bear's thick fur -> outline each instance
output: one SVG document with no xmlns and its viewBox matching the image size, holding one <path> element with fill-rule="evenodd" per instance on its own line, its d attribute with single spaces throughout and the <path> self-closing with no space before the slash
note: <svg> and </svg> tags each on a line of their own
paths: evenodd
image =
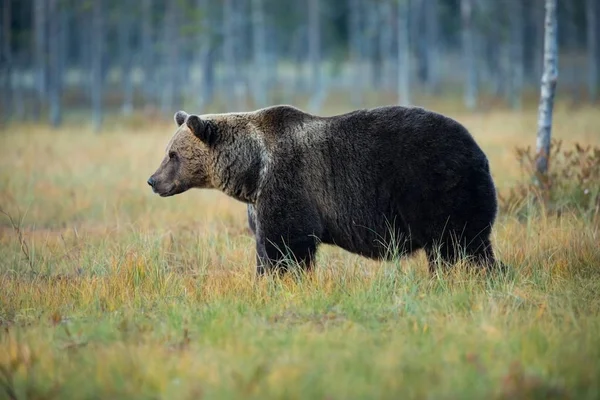
<svg viewBox="0 0 600 400">
<path fill-rule="evenodd" d="M 489 237 L 497 212 L 496 193 L 487 158 L 465 127 L 448 117 L 417 107 L 387 106 L 329 117 L 311 115 L 291 106 L 274 106 L 252 112 L 204 115 L 189 115 L 181 111 L 175 114 L 178 129 L 169 143 L 164 161 L 148 182 L 161 196 L 170 196 L 192 188 L 215 188 L 248 205 L 249 225 L 255 236 L 258 274 L 279 267 L 285 269 L 291 259 L 310 269 L 320 243 L 336 245 L 350 252 L 374 259 L 387 259 L 425 249 L 432 271 L 438 259 L 452 264 L 462 255 L 471 257 L 476 264 L 485 267 L 495 266 L 496 262 Z"/>
</svg>

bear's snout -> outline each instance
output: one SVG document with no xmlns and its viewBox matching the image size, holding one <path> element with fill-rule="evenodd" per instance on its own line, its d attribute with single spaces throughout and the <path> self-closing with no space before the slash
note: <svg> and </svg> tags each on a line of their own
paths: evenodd
<svg viewBox="0 0 600 400">
<path fill-rule="evenodd" d="M 153 188 L 155 184 L 155 181 L 153 177 L 150 177 L 147 182 L 149 186 L 150 185 Z"/>
</svg>

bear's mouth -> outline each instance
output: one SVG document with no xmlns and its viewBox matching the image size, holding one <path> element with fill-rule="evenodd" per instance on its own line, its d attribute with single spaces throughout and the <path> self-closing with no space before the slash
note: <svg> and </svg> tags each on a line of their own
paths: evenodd
<svg viewBox="0 0 600 400">
<path fill-rule="evenodd" d="M 159 191 L 155 189 L 154 191 L 160 195 L 158 196 L 165 197 L 170 197 L 177 194 L 184 192 L 185 190 L 186 189 L 179 185 L 172 185 L 168 190 L 164 191 Z"/>
<path fill-rule="evenodd" d="M 166 191 L 157 191 L 155 192 L 159 194 L 159 196 L 164 197 L 169 197 L 175 194 L 175 187 L 172 187 L 172 188 Z"/>
</svg>

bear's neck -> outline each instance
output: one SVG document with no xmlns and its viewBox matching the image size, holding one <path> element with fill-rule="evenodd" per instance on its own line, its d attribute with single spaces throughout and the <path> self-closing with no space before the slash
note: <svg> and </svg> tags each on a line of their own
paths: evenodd
<svg viewBox="0 0 600 400">
<path fill-rule="evenodd" d="M 259 196 L 268 163 L 268 156 L 262 143 L 252 140 L 236 140 L 235 142 L 221 150 L 216 167 L 220 181 L 218 187 L 225 194 L 239 201 L 249 204 L 255 204 Z"/>
</svg>

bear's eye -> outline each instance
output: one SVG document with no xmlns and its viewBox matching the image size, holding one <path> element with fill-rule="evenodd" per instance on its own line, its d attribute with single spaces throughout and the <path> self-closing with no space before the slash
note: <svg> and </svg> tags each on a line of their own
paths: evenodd
<svg viewBox="0 0 600 400">
<path fill-rule="evenodd" d="M 170 153 L 169 151 L 169 157 L 171 160 L 175 160 L 177 158 L 177 154 L 175 152 L 171 151 Z"/>
</svg>

